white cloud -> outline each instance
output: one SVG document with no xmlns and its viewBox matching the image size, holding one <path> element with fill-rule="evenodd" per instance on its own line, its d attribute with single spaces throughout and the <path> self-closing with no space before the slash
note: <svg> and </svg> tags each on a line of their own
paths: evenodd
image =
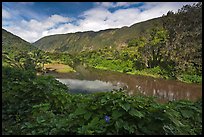
<svg viewBox="0 0 204 137">
<path fill-rule="evenodd" d="M 18 4 L 29 5 L 33 5 L 35 3 L 33 2 L 18 2 Z"/>
<path fill-rule="evenodd" d="M 149 2 L 139 8 L 145 10 L 139 14 L 141 15 L 139 15 L 141 20 L 139 21 L 144 21 L 150 19 L 160 17 L 164 14 L 165 14 L 169 11 L 177 12 L 178 10 L 179 9 L 184 5 L 190 4 L 191 5 L 194 3 L 192 2 Z"/>
<path fill-rule="evenodd" d="M 116 3 L 112 2 L 97 2 L 96 5 L 101 7 L 108 8 L 124 7 L 127 7 L 131 5 L 140 3 L 142 2 L 114 2 Z"/>
<path fill-rule="evenodd" d="M 47 30 L 51 29 L 54 29 L 56 27 L 61 23 L 67 23 L 71 21 L 72 21 L 72 19 L 67 17 L 65 17 L 58 15 L 54 14 L 56 15 L 53 15 L 44 20 L 40 21 L 33 19 L 32 19 L 29 21 L 23 20 L 19 22 L 14 22 L 12 25 L 6 26 L 4 28 L 9 31 L 19 36 L 29 42 L 33 42 L 44 36 L 47 36 L 44 34 L 51 35 L 45 32 L 50 32 Z M 4 23 L 5 25 L 5 22 Z"/>
<path fill-rule="evenodd" d="M 130 5 L 138 3 L 139 2 L 117 2 L 115 5 L 115 7 L 119 7 L 123 6 L 126 7 L 130 6 Z"/>
<path fill-rule="evenodd" d="M 2 9 L 2 17 L 3 19 L 7 19 L 11 18 L 11 14 L 7 11 L 4 9 Z"/>
<path fill-rule="evenodd" d="M 52 15 L 52 16 L 48 18 L 48 22 L 58 23 L 63 22 L 67 22 L 71 21 L 71 18 L 65 17 L 58 15 L 54 14 L 56 15 Z"/>
<path fill-rule="evenodd" d="M 35 31 L 40 31 L 48 29 L 50 29 L 57 26 L 60 23 L 66 23 L 71 21 L 73 19 L 66 17 L 65 17 L 58 15 L 54 14 L 56 15 L 53 15 L 44 20 L 40 21 L 38 21 L 34 19 L 32 19 L 29 21 L 22 20 L 21 22 L 21 26 L 23 26 L 30 30 L 35 29 Z"/>
<path fill-rule="evenodd" d="M 79 30 L 81 29 L 76 26 L 70 23 L 66 24 L 59 25 L 57 28 L 55 28 L 49 30 L 45 30 L 42 34 L 42 36 L 52 35 L 57 34 L 63 34 L 71 32 L 76 32 L 81 31 Z"/>
<path fill-rule="evenodd" d="M 97 2 L 96 5 L 101 7 L 110 8 L 108 7 L 113 7 L 115 5 L 111 2 Z"/>
<path fill-rule="evenodd" d="M 194 4 L 190 3 L 163 2 L 159 2 L 153 3 L 149 2 L 139 7 L 131 8 L 121 8 L 117 9 L 113 12 L 109 11 L 109 7 L 122 7 L 120 6 L 126 7 L 134 3 L 126 2 L 119 2 L 115 3 L 107 2 L 103 2 L 101 3 L 96 3 L 96 7 L 88 10 L 80 14 L 78 20 L 74 19 L 55 14 L 49 17 L 40 20 L 34 19 L 28 20 L 30 21 L 22 20 L 19 22 L 14 22 L 8 26 L 4 26 L 5 29 L 13 33 L 30 42 L 33 42 L 45 36 L 56 34 L 61 34 L 82 31 L 91 31 L 89 30 L 97 31 L 112 28 L 117 28 L 125 26 L 129 26 L 139 22 L 143 21 L 162 16 L 162 15 L 167 13 L 169 10 L 176 11 L 184 5 L 189 4 Z M 9 23 L 3 20 L 3 24 Z M 73 19 L 76 23 L 72 23 Z M 6 16 L 5 14 L 4 12 L 4 16 Z"/>
</svg>

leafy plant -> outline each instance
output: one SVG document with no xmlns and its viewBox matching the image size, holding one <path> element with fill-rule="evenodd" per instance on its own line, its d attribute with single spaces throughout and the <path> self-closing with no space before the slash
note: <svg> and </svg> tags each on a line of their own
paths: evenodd
<svg viewBox="0 0 204 137">
<path fill-rule="evenodd" d="M 115 134 L 157 135 L 168 134 L 166 135 L 175 134 L 185 134 L 196 135 L 201 134 L 202 128 L 202 99 L 194 102 L 184 100 L 171 102 L 164 104 L 156 103 L 153 97 L 139 96 L 130 96 L 125 93 L 125 91 L 119 90 L 118 91 L 114 90 L 110 92 L 101 92 L 90 94 L 70 94 L 67 87 L 56 80 L 52 77 L 42 76 L 37 76 L 26 71 L 16 70 L 13 68 L 3 68 L 2 107 L 2 133 L 8 135 L 8 134 L 45 135 L 63 135 L 78 134 L 95 135 L 108 134 L 106 135 Z"/>
</svg>

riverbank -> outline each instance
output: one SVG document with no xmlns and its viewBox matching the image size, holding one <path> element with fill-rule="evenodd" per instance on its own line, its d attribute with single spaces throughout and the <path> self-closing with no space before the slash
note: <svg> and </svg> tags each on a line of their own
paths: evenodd
<svg viewBox="0 0 204 137">
<path fill-rule="evenodd" d="M 184 74 L 179 76 L 175 78 L 170 77 L 163 71 L 158 67 L 152 68 L 141 70 L 135 70 L 124 72 L 123 70 L 115 69 L 111 69 L 107 67 L 101 66 L 95 65 L 97 66 L 87 65 L 89 67 L 102 70 L 105 70 L 118 72 L 132 75 L 136 75 L 147 76 L 155 78 L 160 78 L 170 80 L 174 80 L 190 84 L 192 83 L 197 84 L 201 84 L 202 82 L 202 76 L 194 75 L 190 75 Z M 50 64 L 45 64 L 45 69 L 48 71 L 54 71 L 59 73 L 63 73 L 76 72 L 76 70 L 68 65 L 62 64 L 64 63 L 58 63 L 54 62 Z"/>
<path fill-rule="evenodd" d="M 89 67 L 95 68 L 97 69 L 113 71 L 123 73 L 134 75 L 149 76 L 155 78 L 159 78 L 171 80 L 174 80 L 190 84 L 192 83 L 197 84 L 201 84 L 202 82 L 202 76 L 194 75 L 183 74 L 175 78 L 170 77 L 167 75 L 161 73 L 164 73 L 161 69 L 157 67 L 149 69 L 139 70 L 136 71 L 136 70 L 129 71 L 125 72 L 122 70 L 114 70 L 107 67 L 99 66 L 90 66 L 89 64 Z"/>
<path fill-rule="evenodd" d="M 104 70 L 114 71 L 118 72 L 123 73 L 134 75 L 151 76 L 149 77 L 158 78 L 165 78 L 163 77 L 162 76 L 158 74 L 154 74 L 148 73 L 144 71 L 136 71 L 128 72 L 124 72 L 121 70 L 110 70 L 109 68 L 105 67 L 101 67 L 95 66 L 97 67 L 92 67 L 94 68 Z"/>
</svg>

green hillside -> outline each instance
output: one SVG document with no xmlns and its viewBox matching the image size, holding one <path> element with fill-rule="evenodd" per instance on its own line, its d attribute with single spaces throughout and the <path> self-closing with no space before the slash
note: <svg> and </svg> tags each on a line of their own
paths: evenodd
<svg viewBox="0 0 204 137">
<path fill-rule="evenodd" d="M 91 31 L 85 32 L 70 33 L 66 34 L 61 34 L 49 36 L 47 36 L 41 39 L 34 43 L 35 46 L 43 50 L 51 52 L 63 52 L 76 53 L 80 51 L 95 50 L 97 49 L 106 47 L 119 48 L 123 46 L 127 46 L 129 41 L 130 40 L 138 37 L 142 35 L 144 35 L 144 31 L 152 28 L 162 23 L 161 18 L 156 18 L 154 19 L 153 19 L 135 24 L 129 27 L 124 27 L 115 29 L 111 29 L 103 30 L 96 32 Z"/>
<path fill-rule="evenodd" d="M 5 52 L 9 53 L 11 55 L 17 54 L 18 52 L 25 51 L 31 51 L 37 49 L 37 48 L 33 46 L 33 45 L 17 36 L 3 29 L 2 30 L 2 50 Z"/>
</svg>

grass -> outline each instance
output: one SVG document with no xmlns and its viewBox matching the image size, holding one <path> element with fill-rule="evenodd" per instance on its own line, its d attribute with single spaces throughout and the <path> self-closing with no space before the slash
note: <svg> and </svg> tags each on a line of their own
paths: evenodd
<svg viewBox="0 0 204 137">
<path fill-rule="evenodd" d="M 51 64 L 45 64 L 45 68 L 51 70 L 53 70 L 59 73 L 63 73 L 76 72 L 73 68 L 67 65 L 61 64 L 53 63 Z"/>
<path fill-rule="evenodd" d="M 149 76 L 155 78 L 163 78 L 161 75 L 157 74 L 153 74 L 147 70 L 143 70 L 141 71 L 137 71 L 125 72 L 128 74 L 134 75 L 138 75 Z M 109 68 L 100 66 L 96 66 L 93 68 L 104 70 L 110 70 Z M 121 70 L 122 71 L 118 70 L 111 70 L 112 71 L 116 71 L 121 73 L 125 73 Z"/>
<path fill-rule="evenodd" d="M 125 72 L 118 70 L 112 70 L 110 71 L 115 71 L 128 74 L 135 75 L 149 76 L 155 78 L 161 78 L 168 79 L 172 79 L 172 78 L 164 74 L 160 74 L 162 73 L 161 70 L 161 68 L 160 70 L 157 66 L 156 68 L 153 68 L 141 70 L 134 70 L 129 72 Z M 186 83 L 196 83 L 201 84 L 202 82 L 202 76 L 195 75 L 191 75 L 183 74 L 179 76 L 176 79 L 179 81 Z M 109 68 L 101 66 L 96 66 L 93 68 L 104 70 L 110 70 Z"/>
<path fill-rule="evenodd" d="M 158 74 L 154 74 L 144 71 L 134 71 L 132 72 L 127 72 L 127 74 L 138 75 L 149 76 L 155 78 L 162 78 L 162 76 Z"/>
<path fill-rule="evenodd" d="M 75 72 L 76 72 L 74 69 L 68 66 L 66 67 L 65 68 L 56 70 L 56 72 L 61 73 Z"/>
<path fill-rule="evenodd" d="M 201 85 L 202 81 L 202 76 L 194 75 L 183 74 L 179 76 L 176 78 L 180 81 L 187 83 L 200 83 Z"/>
</svg>

